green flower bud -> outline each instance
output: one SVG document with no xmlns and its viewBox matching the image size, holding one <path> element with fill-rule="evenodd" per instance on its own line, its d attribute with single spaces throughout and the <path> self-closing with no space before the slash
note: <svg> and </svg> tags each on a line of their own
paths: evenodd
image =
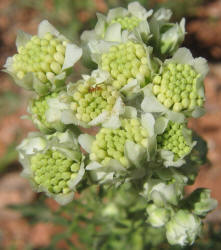
<svg viewBox="0 0 221 250">
<path fill-rule="evenodd" d="M 149 205 L 148 205 L 146 210 L 148 215 L 148 217 L 147 222 L 151 224 L 151 226 L 156 227 L 161 227 L 165 225 L 168 221 L 170 218 L 170 213 L 167 209 L 159 207 L 153 204 Z"/>
<path fill-rule="evenodd" d="M 216 200 L 211 198 L 210 196 L 211 190 L 203 188 L 199 188 L 192 192 L 186 199 L 186 201 L 191 208 L 193 213 L 199 216 L 203 216 L 204 217 L 211 211 L 216 208 L 217 204 L 217 202 Z"/>
<path fill-rule="evenodd" d="M 129 79 L 134 78 L 141 82 L 145 82 L 145 79 L 149 80 L 150 74 L 150 69 L 148 65 L 147 53 L 143 45 L 133 42 L 129 41 L 118 45 L 110 47 L 109 52 L 102 55 L 101 60 L 101 68 L 109 72 L 114 80 L 113 85 L 116 89 L 120 89 L 128 83 Z M 125 68 L 120 66 L 125 65 Z"/>
<path fill-rule="evenodd" d="M 197 237 L 198 236 L 200 236 L 202 229 L 202 224 L 199 218 L 196 216 L 185 210 L 179 210 L 166 225 L 166 235 L 167 239 L 171 245 L 175 245 L 177 244 L 181 246 L 192 245 Z"/>
<path fill-rule="evenodd" d="M 190 65 L 186 64 L 169 63 L 165 66 L 161 75 L 156 75 L 153 80 L 153 87 L 152 92 L 163 105 L 167 108 L 176 112 L 188 111 L 192 111 L 198 106 L 202 107 L 204 102 L 203 98 L 199 96 L 199 95 L 196 91 L 196 81 L 198 77 L 199 77 L 195 71 Z M 181 84 L 180 81 L 187 81 L 189 84 Z M 166 92 L 166 97 L 165 95 Z"/>
<path fill-rule="evenodd" d="M 183 133 L 183 129 L 187 129 L 186 126 L 187 125 L 182 124 L 174 123 L 176 122 L 169 121 L 168 125 L 166 129 L 163 133 L 163 134 L 157 136 L 157 138 L 158 148 L 166 150 L 171 151 L 174 153 L 174 159 L 172 160 L 176 161 L 181 158 L 183 157 L 191 151 L 191 145 L 190 147 L 186 140 Z"/>
<path fill-rule="evenodd" d="M 53 99 L 56 98 L 57 98 L 58 94 L 57 93 L 53 93 L 46 96 L 39 97 L 35 99 L 32 100 L 29 105 L 28 111 L 30 112 L 32 120 L 37 127 L 43 132 L 50 133 L 48 132 L 53 132 L 56 130 L 63 131 L 65 127 L 61 122 L 59 119 L 57 121 L 53 121 L 53 122 L 48 120 L 47 113 L 49 111 L 49 107 L 48 102 Z"/>
<path fill-rule="evenodd" d="M 132 17 L 126 16 L 124 17 L 120 17 L 113 19 L 112 20 L 110 24 L 116 23 L 120 23 L 123 30 L 125 29 L 129 30 L 133 30 L 136 26 L 137 27 L 140 22 L 140 21 L 137 17 L 133 16 Z"/>
<path fill-rule="evenodd" d="M 121 119 L 121 127 L 117 129 L 103 128 L 99 131 L 92 145 L 91 151 L 90 158 L 105 165 L 110 159 L 114 159 L 119 161 L 123 166 L 127 167 L 129 166 L 129 162 L 127 158 L 124 154 L 124 150 L 126 141 L 129 140 L 143 147 L 146 147 L 148 134 L 145 128 L 144 129 L 138 119 Z M 144 139 L 146 143 L 144 146 Z"/>
</svg>

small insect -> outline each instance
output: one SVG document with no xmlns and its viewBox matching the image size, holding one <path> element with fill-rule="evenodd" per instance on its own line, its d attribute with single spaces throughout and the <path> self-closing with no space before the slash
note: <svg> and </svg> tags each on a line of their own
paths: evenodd
<svg viewBox="0 0 221 250">
<path fill-rule="evenodd" d="M 101 90 L 102 88 L 98 86 L 94 86 L 96 87 L 90 87 L 89 90 L 90 94 L 92 92 Z"/>
</svg>

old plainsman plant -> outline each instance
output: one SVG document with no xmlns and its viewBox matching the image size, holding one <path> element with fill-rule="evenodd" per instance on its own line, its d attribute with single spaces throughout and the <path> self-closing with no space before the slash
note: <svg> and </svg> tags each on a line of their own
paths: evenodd
<svg viewBox="0 0 221 250">
<path fill-rule="evenodd" d="M 203 115 L 205 99 L 203 82 L 209 68 L 204 58 L 194 58 L 189 50 L 181 46 L 185 36 L 185 22 L 183 18 L 180 23 L 172 23 L 170 19 L 172 14 L 169 9 L 160 9 L 155 12 L 146 10 L 137 2 L 131 2 L 126 9 L 121 7 L 109 10 L 106 16 L 98 12 L 97 16 L 98 20 L 93 30 L 83 32 L 81 36 L 82 46 L 77 46 L 62 35 L 46 19 L 40 23 L 37 35 L 32 36 L 19 30 L 16 43 L 18 53 L 8 58 L 5 64 L 5 71 L 12 76 L 16 84 L 35 93 L 28 106 L 28 116 L 40 131 L 29 134 L 18 147 L 20 161 L 23 166 L 22 175 L 28 179 L 35 190 L 55 199 L 60 205 L 65 205 L 73 200 L 75 194 L 96 185 L 107 193 L 111 191 L 111 197 L 98 216 L 120 223 L 127 222 L 124 226 L 129 228 L 136 225 L 149 228 L 153 227 L 165 234 L 170 245 L 191 245 L 202 234 L 203 218 L 218 205 L 210 196 L 210 190 L 202 188 L 187 196 L 183 193 L 185 186 L 193 183 L 197 175 L 199 165 L 203 163 L 202 140 L 187 125 L 189 117 L 197 118 Z M 91 71 L 89 75 L 84 74 L 75 82 L 67 82 L 67 77 L 72 71 L 74 65 L 81 57 Z M 91 135 L 92 130 L 98 133 Z"/>
</svg>

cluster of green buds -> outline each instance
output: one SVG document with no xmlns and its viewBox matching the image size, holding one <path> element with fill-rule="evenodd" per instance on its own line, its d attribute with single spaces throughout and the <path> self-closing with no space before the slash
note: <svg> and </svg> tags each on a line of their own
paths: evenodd
<svg viewBox="0 0 221 250">
<path fill-rule="evenodd" d="M 72 199 L 78 183 L 82 178 L 84 173 L 83 158 L 74 133 L 68 130 L 63 133 L 57 132 L 51 135 L 45 135 L 38 133 L 31 134 L 20 144 L 18 148 L 20 161 L 23 163 L 24 168 L 23 175 L 28 178 L 35 189 L 39 192 L 44 192 L 49 196 L 54 197 L 59 203 L 64 204 L 68 202 Z"/>
<path fill-rule="evenodd" d="M 79 125 L 86 128 L 91 126 L 95 126 L 102 125 L 107 127 L 112 126 L 113 128 L 113 123 L 112 119 L 113 117 L 118 119 L 119 115 L 123 113 L 125 106 L 123 102 L 120 94 L 110 83 L 110 77 L 108 73 L 100 70 L 95 70 L 89 75 L 83 75 L 83 79 L 80 80 L 75 83 L 69 83 L 67 87 L 67 91 L 61 91 L 57 99 L 58 112 L 61 112 L 61 121 L 65 124 L 72 124 Z M 54 109 L 52 103 L 50 110 Z"/>
<path fill-rule="evenodd" d="M 131 31 L 132 30 L 136 27 L 137 27 L 140 21 L 136 16 L 132 16 L 132 17 L 127 16 L 125 17 L 119 17 L 112 20 L 110 24 L 117 23 L 119 23 L 121 26 L 122 30 L 127 30 Z"/>
<path fill-rule="evenodd" d="M 50 94 L 45 96 L 39 96 L 36 98 L 31 100 L 31 101 L 28 107 L 28 110 L 31 115 L 31 118 L 33 122 L 41 132 L 49 133 L 54 132 L 57 130 L 62 132 L 65 128 L 65 126 L 59 119 L 55 120 L 57 121 L 50 119 L 49 113 L 50 109 L 50 101 L 58 97 L 58 93 L 54 92 Z"/>
<path fill-rule="evenodd" d="M 96 140 L 93 142 L 90 156 L 90 160 L 99 162 L 103 165 L 107 165 L 111 158 L 117 160 L 125 167 L 129 167 L 129 162 L 125 154 L 125 144 L 127 140 L 131 141 L 144 147 L 148 146 L 147 145 L 147 141 L 148 133 L 146 129 L 142 127 L 141 122 L 137 119 L 121 119 L 121 127 L 117 129 L 102 128 L 96 136 Z"/>
<path fill-rule="evenodd" d="M 151 74 L 148 60 L 147 51 L 144 45 L 130 41 L 117 45 L 111 46 L 107 53 L 102 54 L 101 59 L 101 68 L 106 71 L 108 71 L 114 80 L 112 84 L 117 90 L 121 89 L 123 87 L 127 84 L 133 79 L 137 79 L 140 83 L 142 88 L 146 84 L 147 84 Z"/>
<path fill-rule="evenodd" d="M 200 76 L 193 68 L 192 66 L 187 64 L 170 63 L 165 65 L 161 74 L 157 75 L 153 78 L 153 92 L 159 101 L 161 103 L 167 108 L 172 110 L 176 112 L 185 111 L 185 110 L 190 111 L 194 110 L 197 106 L 202 107 L 204 103 L 204 99 L 199 95 L 197 87 L 197 80 Z"/>
<path fill-rule="evenodd" d="M 171 59 L 167 59 L 162 66 L 159 73 L 155 75 L 152 80 L 152 84 L 148 85 L 143 89 L 144 97 L 141 106 L 144 112 L 165 113 L 169 120 L 180 122 L 185 122 L 186 117 L 192 117 L 196 118 L 201 116 L 204 114 L 204 110 L 203 106 L 205 97 L 204 92 L 203 80 L 208 71 L 208 66 L 206 60 L 203 58 L 194 58 L 189 50 L 185 48 L 179 48 Z"/>
<path fill-rule="evenodd" d="M 184 131 L 182 130 L 186 129 L 185 124 L 181 124 L 170 121 L 169 121 L 166 129 L 162 134 L 157 136 L 157 139 L 158 149 L 161 149 L 173 152 L 174 154 L 174 161 L 178 160 L 178 159 L 182 158 L 190 152 L 192 148 L 191 147 L 186 140 L 184 136 Z"/>
<path fill-rule="evenodd" d="M 88 123 L 98 116 L 103 112 L 108 111 L 106 112 L 111 112 L 115 103 L 116 103 L 116 99 L 119 97 L 119 93 L 115 91 L 113 87 L 102 84 L 93 87 L 88 84 L 80 84 L 78 87 L 78 91 L 75 92 L 73 96 L 73 100 L 71 104 L 71 106 L 72 110 L 76 112 L 76 118 L 84 122 Z"/>
<path fill-rule="evenodd" d="M 78 61 L 82 54 L 82 49 L 71 43 L 62 35 L 46 20 L 43 20 L 38 27 L 38 35 L 32 36 L 21 31 L 18 32 L 16 43 L 18 53 L 13 56 L 8 58 L 4 66 L 6 72 L 10 74 L 18 85 L 26 89 L 34 91 L 41 95 L 45 95 L 52 91 L 56 91 L 64 86 L 67 75 L 71 73 L 73 65 Z"/>
<path fill-rule="evenodd" d="M 30 161 L 31 163 L 30 167 L 32 171 L 34 181 L 39 185 L 46 189 L 51 193 L 56 194 L 62 193 L 65 194 L 71 192 L 69 185 L 76 177 L 80 168 L 80 163 L 76 162 L 69 158 L 64 154 L 56 150 L 48 150 L 43 153 L 38 153 L 31 157 Z"/>
<path fill-rule="evenodd" d="M 62 68 L 64 61 L 66 48 L 68 41 L 59 39 L 48 32 L 42 38 L 37 36 L 33 36 L 25 45 L 18 48 L 18 54 L 13 55 L 13 64 L 12 66 L 14 71 L 19 79 L 23 79 L 25 75 L 30 72 L 33 72 L 35 75 L 41 82 L 46 83 L 52 78 L 56 75 L 61 73 Z"/>
</svg>

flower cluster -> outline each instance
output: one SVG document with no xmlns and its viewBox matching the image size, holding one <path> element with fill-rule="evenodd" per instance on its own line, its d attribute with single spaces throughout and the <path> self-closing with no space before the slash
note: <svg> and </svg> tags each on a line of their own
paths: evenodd
<svg viewBox="0 0 221 250">
<path fill-rule="evenodd" d="M 41 132 L 32 133 L 18 146 L 19 158 L 23 166 L 23 175 L 28 178 L 37 192 L 44 192 L 63 205 L 71 201 L 75 193 L 93 184 L 108 186 L 117 192 L 116 188 L 127 183 L 132 191 L 134 203 L 130 205 L 135 207 L 136 199 L 142 200 L 145 207 L 142 215 L 150 226 L 165 229 L 165 234 L 170 244 L 178 244 L 182 246 L 194 243 L 195 239 L 201 234 L 202 220 L 218 203 L 210 197 L 210 190 L 200 188 L 185 198 L 184 187 L 193 182 L 197 174 L 198 165 L 202 162 L 192 131 L 187 126 L 189 117 L 200 117 L 204 112 L 203 106 L 205 99 L 203 81 L 208 71 L 207 61 L 202 58 L 194 58 L 188 49 L 180 47 L 185 35 L 184 20 L 179 24 L 169 22 L 172 12 L 166 9 L 160 9 L 155 12 L 146 10 L 137 2 L 128 4 L 128 9 L 118 8 L 110 10 L 107 16 L 98 13 L 98 22 L 94 30 L 82 33 L 82 49 L 68 40 L 46 21 L 41 22 L 36 36 L 31 36 L 20 31 L 16 41 L 18 53 L 8 59 L 5 65 L 6 70 L 14 79 L 17 84 L 36 93 L 28 107 L 29 117 Z M 87 65 L 92 62 L 98 67 L 87 75 L 83 75 L 75 82 L 65 84 L 74 64 L 80 59 L 82 52 Z M 118 218 L 125 213 L 116 198 L 102 211 L 102 216 Z M 97 131 L 94 135 L 88 128 L 93 128 Z"/>
</svg>

